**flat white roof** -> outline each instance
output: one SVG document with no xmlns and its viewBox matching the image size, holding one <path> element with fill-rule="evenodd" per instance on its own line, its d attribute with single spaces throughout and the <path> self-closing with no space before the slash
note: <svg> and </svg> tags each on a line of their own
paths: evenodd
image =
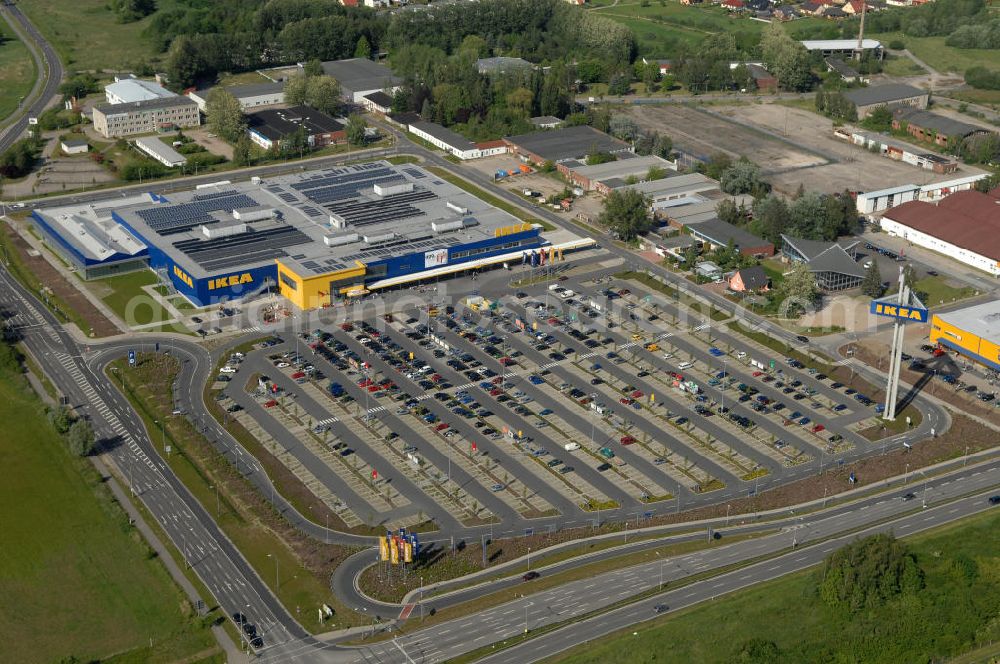
<svg viewBox="0 0 1000 664">
<path fill-rule="evenodd" d="M 967 332 L 996 343 L 1000 342 L 1000 299 L 946 313 L 936 314 L 938 318 Z"/>
<path fill-rule="evenodd" d="M 157 137 L 141 137 L 134 140 L 137 147 L 162 162 L 176 165 L 180 165 L 186 163 L 186 158 L 170 146 L 166 144 Z"/>
<path fill-rule="evenodd" d="M 859 198 L 869 199 L 913 191 L 917 191 L 920 189 L 917 185 L 911 184 L 907 184 L 880 190 L 865 192 L 858 194 Z"/>
<path fill-rule="evenodd" d="M 835 39 L 833 40 L 805 40 L 801 41 L 807 50 L 852 50 L 857 48 L 858 39 Z M 871 39 L 863 39 L 863 49 L 874 49 L 881 48 L 882 44 L 879 40 Z"/>
<path fill-rule="evenodd" d="M 42 209 L 36 211 L 47 223 L 60 229 L 60 236 L 75 247 L 81 254 L 95 261 L 105 260 L 117 253 L 134 256 L 146 249 L 146 245 L 133 236 L 122 226 L 112 219 L 110 207 L 99 207 L 99 203 L 79 204 L 58 208 Z M 148 193 L 136 196 L 119 199 L 113 203 L 129 204 L 148 203 L 152 200 Z"/>
<path fill-rule="evenodd" d="M 176 95 L 155 82 L 138 79 L 125 79 L 106 85 L 105 91 L 121 99 L 123 103 L 132 103 L 140 101 L 177 96 Z"/>
</svg>

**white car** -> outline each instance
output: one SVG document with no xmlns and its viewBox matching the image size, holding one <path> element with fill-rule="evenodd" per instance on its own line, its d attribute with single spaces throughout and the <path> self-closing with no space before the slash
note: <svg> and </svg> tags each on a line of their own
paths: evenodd
<svg viewBox="0 0 1000 664">
<path fill-rule="evenodd" d="M 275 365 L 278 368 L 286 368 L 290 366 L 291 365 L 287 362 L 280 362 Z"/>
<path fill-rule="evenodd" d="M 237 368 L 233 366 L 227 365 L 222 367 L 220 370 L 222 373 L 226 373 L 228 374 L 235 373 L 237 372 Z"/>
</svg>

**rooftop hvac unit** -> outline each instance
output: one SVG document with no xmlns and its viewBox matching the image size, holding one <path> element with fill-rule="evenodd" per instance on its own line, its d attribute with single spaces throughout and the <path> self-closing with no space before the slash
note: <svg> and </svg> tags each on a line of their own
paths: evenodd
<svg viewBox="0 0 1000 664">
<path fill-rule="evenodd" d="M 360 236 L 356 233 L 348 233 L 350 234 L 334 235 L 324 235 L 324 244 L 329 247 L 341 246 L 360 241 Z"/>
<path fill-rule="evenodd" d="M 244 222 L 252 222 L 272 218 L 276 212 L 273 208 L 254 208 L 256 209 L 233 210 L 232 215 L 234 219 Z"/>
<path fill-rule="evenodd" d="M 202 235 L 207 239 L 214 239 L 241 234 L 247 232 L 247 225 L 244 223 L 232 223 L 226 224 L 201 225 Z"/>
<path fill-rule="evenodd" d="M 387 196 L 397 194 L 413 192 L 413 183 L 405 181 L 392 181 L 385 183 L 376 183 L 374 186 L 374 193 L 379 196 Z"/>
<path fill-rule="evenodd" d="M 337 214 L 331 213 L 329 216 L 329 222 L 330 226 L 334 228 L 341 229 L 347 228 L 347 223 L 345 219 Z"/>
<path fill-rule="evenodd" d="M 259 185 L 261 182 L 261 178 L 258 176 L 253 176 L 251 179 L 251 183 L 255 185 Z"/>
<path fill-rule="evenodd" d="M 453 221 L 437 222 L 432 222 L 431 227 L 435 233 L 441 233 L 454 231 L 462 229 L 464 226 L 463 220 L 451 220 Z"/>
<path fill-rule="evenodd" d="M 469 209 L 449 201 L 446 204 L 448 208 L 462 215 L 469 214 Z"/>
<path fill-rule="evenodd" d="M 373 235 L 365 235 L 363 238 L 366 243 L 370 245 L 383 243 L 392 240 L 396 238 L 396 233 L 392 232 Z"/>
</svg>

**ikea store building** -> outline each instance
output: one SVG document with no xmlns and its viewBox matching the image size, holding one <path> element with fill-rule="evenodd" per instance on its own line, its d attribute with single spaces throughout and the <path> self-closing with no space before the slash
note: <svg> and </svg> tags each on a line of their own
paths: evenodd
<svg viewBox="0 0 1000 664">
<path fill-rule="evenodd" d="M 540 236 L 540 226 L 524 223 L 417 166 L 373 162 L 237 183 L 221 182 L 166 196 L 149 194 L 129 199 L 112 199 L 83 207 L 39 209 L 33 215 L 34 224 L 89 278 L 149 267 L 197 306 L 206 306 L 275 289 L 302 310 L 326 306 L 339 299 L 498 264 L 560 260 L 564 251 L 591 245 L 589 238 L 554 246 Z"/>
</svg>

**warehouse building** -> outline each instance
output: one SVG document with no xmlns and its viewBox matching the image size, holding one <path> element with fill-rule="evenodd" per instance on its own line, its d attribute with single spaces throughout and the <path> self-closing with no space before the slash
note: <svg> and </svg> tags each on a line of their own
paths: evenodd
<svg viewBox="0 0 1000 664">
<path fill-rule="evenodd" d="M 251 111 L 255 109 L 284 104 L 284 82 L 263 82 L 222 88 L 233 96 L 240 104 L 244 112 Z M 187 93 L 188 97 L 197 103 L 200 110 L 206 113 L 207 100 L 210 93 L 217 88 L 213 87 L 205 89 L 195 90 Z"/>
<path fill-rule="evenodd" d="M 140 201 L 107 200 L 102 219 L 112 219 L 104 234 L 114 231 L 135 239 L 137 252 L 161 278 L 199 307 L 275 289 L 293 304 L 304 309 L 328 306 L 340 299 L 499 264 L 523 262 L 531 254 L 557 260 L 563 252 L 594 243 L 587 238 L 553 246 L 542 238 L 538 225 L 527 224 L 416 166 L 374 162 L 234 183 L 222 182 L 164 196 L 151 195 Z M 59 210 L 40 210 L 35 214 L 59 236 L 66 232 L 70 246 L 81 241 L 78 227 L 47 222 L 59 218 Z"/>
<path fill-rule="evenodd" d="M 632 146 L 589 126 L 581 125 L 508 137 L 502 139 L 508 144 L 510 151 L 525 160 L 540 166 L 548 161 L 556 164 L 570 160 L 585 161 L 587 155 L 594 153 L 609 153 L 615 155 L 632 152 Z"/>
<path fill-rule="evenodd" d="M 309 107 L 300 105 L 282 109 L 266 109 L 247 114 L 248 127 L 247 131 L 252 141 L 266 150 L 280 145 L 282 141 L 299 130 L 304 131 L 307 144 L 311 149 L 346 142 L 346 125 L 324 113 Z"/>
<path fill-rule="evenodd" d="M 987 303 L 973 306 L 950 312 L 932 315 L 929 341 L 950 349 L 969 359 L 995 371 L 1000 371 L 1000 301 L 992 301 Z"/>
<path fill-rule="evenodd" d="M 951 141 L 960 141 L 970 135 L 990 133 L 989 129 L 954 119 L 928 111 L 910 107 L 903 107 L 893 110 L 892 128 L 896 130 L 904 130 L 919 140 L 932 142 L 941 147 L 948 147 Z"/>
<path fill-rule="evenodd" d="M 904 84 L 887 84 L 877 86 L 865 87 L 844 91 L 842 95 L 856 106 L 858 121 L 862 120 L 877 108 L 884 106 L 892 108 L 906 106 L 922 109 L 926 109 L 929 101 L 929 93 L 913 86 Z"/>
<path fill-rule="evenodd" d="M 392 94 L 397 90 L 402 83 L 402 79 L 394 75 L 390 69 L 386 66 L 364 58 L 354 58 L 344 60 L 323 62 L 322 67 L 326 75 L 335 79 L 341 85 L 341 96 L 345 101 L 362 104 L 365 96 L 373 92 L 382 91 Z"/>
<path fill-rule="evenodd" d="M 893 236 L 900 237 L 911 243 L 934 251 L 995 276 L 1000 276 L 1000 188 L 987 194 L 972 189 L 952 194 L 935 203 L 923 201 L 910 201 L 886 211 L 881 220 L 882 230 Z"/>
<path fill-rule="evenodd" d="M 186 163 L 186 158 L 170 146 L 167 145 L 157 137 L 140 137 L 133 142 L 136 148 L 160 163 L 171 168 L 178 167 Z"/>
<path fill-rule="evenodd" d="M 934 202 L 943 198 L 948 195 L 973 188 L 976 182 L 986 177 L 986 173 L 982 173 L 925 185 L 908 184 L 881 190 L 859 193 L 856 198 L 857 211 L 862 214 L 870 214 L 887 210 L 907 202 L 917 200 Z"/>
<path fill-rule="evenodd" d="M 931 152 L 887 136 L 883 134 L 858 130 L 851 130 L 843 128 L 837 128 L 833 131 L 835 136 L 871 151 L 875 151 L 888 158 L 900 161 L 941 174 L 953 173 L 959 168 L 957 159 Z"/>
<path fill-rule="evenodd" d="M 95 105 L 92 112 L 93 127 L 104 137 L 111 138 L 200 126 L 201 120 L 198 105 L 191 99 L 181 96 L 174 96 L 130 103 L 112 104 L 103 103 Z"/>
<path fill-rule="evenodd" d="M 833 56 L 839 56 L 853 59 L 858 49 L 858 39 L 831 39 L 829 40 L 802 40 L 802 44 L 809 52 L 818 52 L 825 58 Z M 880 41 L 873 39 L 867 38 L 862 41 L 862 50 L 872 52 L 874 56 L 880 59 L 884 58 L 884 48 Z"/>
<path fill-rule="evenodd" d="M 607 196 L 612 190 L 623 187 L 631 180 L 637 181 L 646 181 L 650 170 L 654 169 L 667 173 L 677 172 L 677 164 L 657 156 L 637 156 L 600 164 L 588 165 L 575 160 L 564 161 L 557 164 L 557 170 L 562 174 L 574 185 L 588 191 L 597 191 Z M 631 153 L 626 152 L 621 154 L 631 156 Z"/>
<path fill-rule="evenodd" d="M 149 205 L 154 199 L 149 193 L 129 198 L 106 201 L 109 205 L 99 203 L 34 210 L 28 220 L 38 231 L 40 236 L 68 262 L 85 281 L 148 268 L 148 252 L 145 244 L 113 219 L 110 204 L 128 206 Z"/>
</svg>

